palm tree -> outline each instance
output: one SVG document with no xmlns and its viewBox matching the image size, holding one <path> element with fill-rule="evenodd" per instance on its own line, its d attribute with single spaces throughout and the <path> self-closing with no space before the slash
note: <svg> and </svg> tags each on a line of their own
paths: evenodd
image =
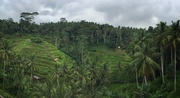
<svg viewBox="0 0 180 98">
<path fill-rule="evenodd" d="M 99 38 L 102 33 L 102 31 L 100 30 L 96 30 L 96 44 L 99 44 Z"/>
<path fill-rule="evenodd" d="M 30 72 L 30 75 L 32 81 L 32 76 L 34 75 L 32 75 L 35 70 L 36 70 L 35 65 L 35 59 L 36 59 L 34 54 L 31 55 L 27 58 L 29 59 L 28 64 L 28 68 Z"/>
<path fill-rule="evenodd" d="M 0 32 L 0 41 L 1 41 L 3 37 L 3 33 Z"/>
<path fill-rule="evenodd" d="M 167 36 L 165 42 L 167 42 L 169 47 L 174 50 L 174 90 L 176 93 L 176 68 L 177 60 L 176 59 L 177 55 L 176 57 L 177 47 L 176 49 L 177 45 L 177 44 L 180 40 L 180 23 L 179 25 L 180 21 L 179 19 L 177 22 L 173 22 L 172 20 L 172 25 L 170 25 L 170 28 L 168 34 L 167 32 Z"/>
<path fill-rule="evenodd" d="M 149 76 L 153 75 L 151 76 L 155 77 L 155 70 L 160 68 L 159 65 L 151 58 L 158 55 L 158 53 L 154 53 L 154 50 L 149 47 L 145 45 L 145 47 L 141 49 L 142 50 L 138 52 L 134 54 L 134 55 L 136 59 L 134 60 L 133 61 L 134 64 L 136 64 L 138 72 L 139 77 L 140 76 L 143 76 L 144 78 L 145 83 L 147 86 L 147 80 L 148 76 Z"/>
<path fill-rule="evenodd" d="M 114 29 L 116 30 L 115 35 L 116 33 L 116 47 L 118 47 L 120 42 L 121 42 L 121 38 L 122 40 L 121 35 L 121 31 L 119 26 L 118 28 Z"/>
<path fill-rule="evenodd" d="M 4 40 L 3 41 L 1 45 L 1 51 L 0 52 L 2 52 L 2 57 L 4 61 L 3 70 L 5 76 L 6 73 L 6 66 L 10 58 L 10 56 L 12 52 L 12 45 L 8 42 L 10 41 Z M 4 80 L 5 78 L 4 76 L 3 83 L 4 85 Z"/>
<path fill-rule="evenodd" d="M 11 86 L 12 86 L 12 92 L 16 92 L 17 96 L 17 97 L 22 98 L 27 90 L 29 90 L 29 77 L 25 75 L 25 70 L 26 70 L 24 58 L 22 55 L 19 55 L 13 54 L 13 57 L 11 61 L 12 61 L 11 64 L 12 62 L 12 66 L 11 66 L 13 70 L 12 70 L 11 74 L 13 82 L 12 80 L 12 84 L 8 84 Z M 26 89 L 24 88 L 26 85 Z"/>
<path fill-rule="evenodd" d="M 130 54 L 133 60 L 137 59 L 135 57 L 135 53 L 139 52 L 141 49 L 141 47 L 140 46 L 136 44 L 135 46 L 134 44 L 134 47 L 131 52 Z M 136 83 L 137 89 L 139 87 L 138 76 L 137 64 L 136 63 L 132 64 L 134 65 L 134 68 L 136 76 Z"/>
<path fill-rule="evenodd" d="M 3 39 L 2 35 L 3 37 L 3 33 L 0 32 L 0 49 L 1 49 L 2 44 L 1 46 L 2 42 L 2 37 Z M 3 62 L 2 57 L 2 55 L 1 55 L 0 56 L 0 63 Z M 1 52 L 0 50 L 0 54 L 1 54 Z M 1 69 L 1 65 L 0 67 Z"/>
<path fill-rule="evenodd" d="M 59 66 L 60 65 L 56 64 L 54 66 L 53 78 L 54 80 L 55 78 L 56 84 L 59 88 L 59 76 L 60 78 Z"/>
<path fill-rule="evenodd" d="M 10 55 L 12 51 L 12 47 L 13 48 L 9 41 L 5 40 L 3 40 L 1 46 L 1 50 L 4 60 L 9 60 Z"/>
<path fill-rule="evenodd" d="M 140 35 L 137 37 L 139 37 L 137 43 L 140 47 L 145 47 L 146 43 L 148 43 L 150 41 L 149 37 L 148 37 L 146 32 L 145 29 L 140 29 Z"/>
<path fill-rule="evenodd" d="M 160 50 L 161 56 L 160 55 L 161 65 L 161 69 L 162 79 L 163 85 L 165 83 L 164 76 L 164 54 L 163 56 L 164 52 L 163 46 L 165 44 L 163 42 L 166 36 L 166 22 L 159 22 L 161 23 L 157 24 L 157 29 L 158 31 L 156 35 L 155 36 L 155 40 L 156 44 L 160 46 Z"/>
</svg>

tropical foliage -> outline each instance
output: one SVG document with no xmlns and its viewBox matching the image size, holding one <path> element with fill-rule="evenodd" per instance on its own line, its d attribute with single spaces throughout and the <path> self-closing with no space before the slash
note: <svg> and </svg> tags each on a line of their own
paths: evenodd
<svg viewBox="0 0 180 98">
<path fill-rule="evenodd" d="M 179 67 L 180 61 L 180 21 L 178 20 L 169 25 L 165 22 L 161 22 L 156 25 L 156 27 L 143 28 L 121 27 L 114 27 L 108 24 L 99 24 L 83 20 L 79 22 L 69 22 L 64 18 L 60 18 L 60 21 L 53 23 L 53 22 L 37 24 L 33 21 L 38 12 L 28 13 L 30 12 L 23 12 L 20 16 L 20 23 L 14 22 L 12 18 L 0 20 L 0 95 L 4 97 L 27 98 L 70 98 L 127 98 L 161 98 L 163 97 L 174 98 L 179 96 L 180 86 L 178 83 L 180 75 Z"/>
</svg>

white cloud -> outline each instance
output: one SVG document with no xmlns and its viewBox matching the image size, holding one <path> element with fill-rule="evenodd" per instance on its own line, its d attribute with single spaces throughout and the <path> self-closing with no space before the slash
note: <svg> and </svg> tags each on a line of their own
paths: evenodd
<svg viewBox="0 0 180 98">
<path fill-rule="evenodd" d="M 155 24 L 159 22 L 159 19 L 158 18 L 154 16 L 153 18 L 152 16 L 151 23 L 154 24 Z"/>
</svg>

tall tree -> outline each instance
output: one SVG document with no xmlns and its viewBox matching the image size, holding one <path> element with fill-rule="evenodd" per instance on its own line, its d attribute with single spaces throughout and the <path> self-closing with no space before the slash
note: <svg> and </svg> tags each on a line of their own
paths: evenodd
<svg viewBox="0 0 180 98">
<path fill-rule="evenodd" d="M 147 46 L 146 46 L 142 48 L 141 51 L 138 52 L 134 54 L 134 55 L 136 59 L 134 60 L 133 61 L 134 64 L 137 64 L 137 69 L 139 74 L 137 75 L 142 76 L 144 77 L 145 84 L 147 85 L 147 79 L 150 75 L 151 76 L 155 77 L 155 70 L 160 68 L 159 65 L 151 58 L 158 55 L 157 53 L 154 53 L 154 49 L 151 48 Z"/>
<path fill-rule="evenodd" d="M 76 39 L 78 42 L 78 51 L 77 49 L 78 53 L 78 56 L 79 54 L 78 59 L 78 60 L 80 64 L 78 65 L 85 65 L 85 60 L 87 59 L 85 59 L 87 54 L 86 53 L 87 41 L 87 37 L 84 35 L 80 35 L 76 37 Z"/>
<path fill-rule="evenodd" d="M 102 31 L 103 31 L 103 40 L 104 46 L 106 44 L 107 32 L 108 34 L 109 30 L 108 24 L 105 24 Z"/>
<path fill-rule="evenodd" d="M 35 71 L 36 70 L 35 65 L 35 60 L 36 58 L 34 54 L 30 55 L 29 54 L 28 61 L 28 68 L 30 73 L 30 77 L 32 81 L 32 79 L 34 70 Z"/>
<path fill-rule="evenodd" d="M 96 44 L 99 44 L 99 40 L 100 36 L 102 33 L 102 31 L 100 30 L 96 30 Z"/>
<path fill-rule="evenodd" d="M 4 75 L 5 76 L 6 73 L 6 65 L 10 63 L 9 62 L 10 56 L 12 52 L 12 48 L 13 48 L 9 41 L 5 40 L 3 40 L 1 47 L 2 45 L 0 53 L 1 51 L 2 55 L 4 64 L 3 66 L 3 69 Z M 3 81 L 4 84 L 5 77 L 4 78 Z"/>
<path fill-rule="evenodd" d="M 166 36 L 166 22 L 159 22 L 161 23 L 157 24 L 157 30 L 158 30 L 156 35 L 155 36 L 155 40 L 156 44 L 160 46 L 160 50 L 161 56 L 160 55 L 161 65 L 161 72 L 163 84 L 165 83 L 164 76 L 164 49 L 163 48 L 164 44 L 164 40 Z"/>
<path fill-rule="evenodd" d="M 20 15 L 20 19 L 21 17 L 20 22 L 21 33 L 24 32 L 30 32 L 31 30 L 30 29 L 30 25 L 32 25 L 34 19 L 36 18 L 34 17 L 40 14 L 37 12 L 29 13 L 31 12 L 22 12 Z"/>
<path fill-rule="evenodd" d="M 141 48 L 139 45 L 134 45 L 134 47 L 131 52 L 130 54 L 133 60 L 135 60 L 136 59 L 135 54 L 136 53 L 140 52 Z M 133 64 L 135 69 L 136 79 L 136 85 L 138 89 L 139 86 L 138 75 L 138 71 L 136 62 L 133 63 L 135 64 Z"/>
<path fill-rule="evenodd" d="M 170 25 L 170 29 L 168 33 L 167 32 L 167 37 L 165 41 L 166 42 L 169 44 L 167 45 L 171 47 L 170 48 L 174 50 L 174 64 L 173 62 L 174 66 L 174 90 L 176 93 L 176 72 L 177 58 L 176 51 L 177 53 L 177 44 L 180 40 L 180 23 L 179 25 L 180 21 L 179 19 L 177 22 L 173 22 L 172 20 L 172 25 Z"/>
<path fill-rule="evenodd" d="M 32 22 L 33 19 L 34 21 L 35 16 L 39 14 L 38 12 L 32 12 L 34 13 L 27 12 L 23 12 L 20 14 L 20 18 L 25 21 L 30 22 L 28 23 Z"/>
<path fill-rule="evenodd" d="M 61 19 L 60 17 L 60 22 L 67 22 L 66 18 L 62 17 Z"/>
</svg>

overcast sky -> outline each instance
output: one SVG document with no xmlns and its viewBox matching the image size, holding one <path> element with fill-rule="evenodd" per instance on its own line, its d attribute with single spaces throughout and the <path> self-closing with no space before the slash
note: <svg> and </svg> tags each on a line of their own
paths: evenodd
<svg viewBox="0 0 180 98">
<path fill-rule="evenodd" d="M 60 18 L 64 17 L 69 21 L 78 21 L 82 20 L 91 21 L 102 24 L 107 23 L 114 26 L 125 26 L 142 27 L 142 28 L 150 26 L 155 26 L 159 21 L 163 21 L 171 24 L 171 20 L 175 21 L 179 19 L 180 19 L 180 0 L 0 0 L 0 19 L 4 19 L 13 18 L 14 21 L 19 21 L 20 13 L 23 12 L 39 12 L 39 14 L 36 18 L 35 21 L 36 23 L 45 22 L 56 22 L 60 20 Z"/>
</svg>

